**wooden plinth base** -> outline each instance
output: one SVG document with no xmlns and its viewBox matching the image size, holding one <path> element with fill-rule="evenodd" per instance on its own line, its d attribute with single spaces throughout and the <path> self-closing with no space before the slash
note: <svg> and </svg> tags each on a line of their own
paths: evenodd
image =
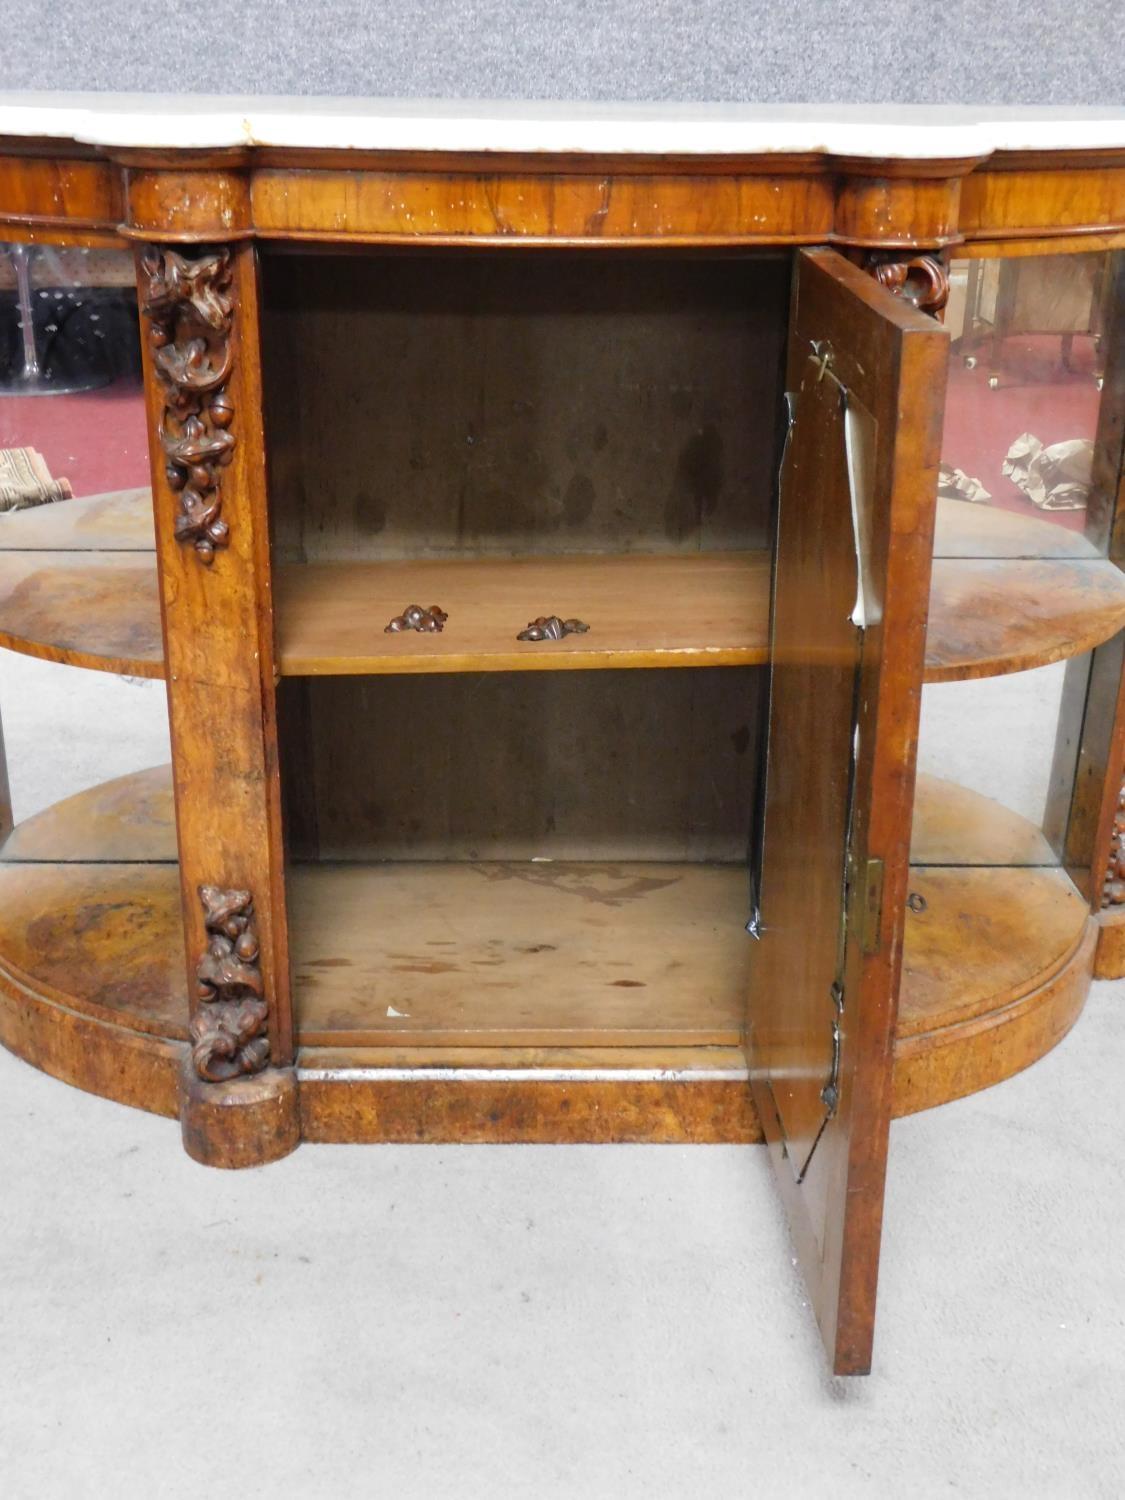
<svg viewBox="0 0 1125 1500">
<path fill-rule="evenodd" d="M 757 1143 L 763 1138 L 749 1093 L 745 1055 L 740 1047 L 524 1049 L 502 1048 L 302 1049 L 298 1070 L 304 1139 L 321 1142 L 480 1143 Z"/>
<path fill-rule="evenodd" d="M 197 1076 L 189 1055 L 184 1058 L 180 1073 L 180 1119 L 184 1146 L 190 1157 L 204 1165 L 225 1168 L 238 1168 L 265 1164 L 277 1160 L 295 1150 L 301 1137 L 297 1080 L 292 1070 L 267 1070 L 259 1074 L 222 1083 L 206 1083 Z"/>
<path fill-rule="evenodd" d="M 343 1053 L 335 1049 L 302 1049 L 299 1072 L 271 1073 L 225 1086 L 184 1079 L 189 1056 L 186 1044 L 108 1023 L 26 990 L 0 966 L 0 1043 L 35 1066 L 87 1091 L 165 1115 L 182 1114 L 186 1149 L 200 1162 L 229 1167 L 264 1163 L 291 1152 L 300 1138 L 323 1142 L 541 1142 L 754 1143 L 762 1139 L 738 1049 L 683 1048 L 678 1058 L 653 1056 L 642 1048 L 586 1052 L 578 1061 L 563 1054 L 496 1057 L 486 1050 L 449 1055 L 381 1049 Z M 896 1041 L 893 1114 L 905 1115 L 984 1088 L 1029 1066 L 1059 1042 L 1080 1014 L 1088 991 L 1098 932 L 1092 921 L 1075 949 L 1043 982 L 966 1016 L 932 1014 L 930 1024 Z"/>
</svg>

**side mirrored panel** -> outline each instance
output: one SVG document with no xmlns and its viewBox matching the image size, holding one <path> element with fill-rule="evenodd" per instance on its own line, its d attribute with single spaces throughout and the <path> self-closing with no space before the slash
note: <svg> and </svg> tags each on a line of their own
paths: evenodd
<svg viewBox="0 0 1125 1500">
<path fill-rule="evenodd" d="M 135 676 L 162 677 L 163 657 L 156 579 L 146 417 L 141 375 L 137 302 L 132 253 L 125 249 L 96 249 L 0 244 L 0 644 L 51 660 Z"/>
<path fill-rule="evenodd" d="M 1084 688 L 1092 659 L 1087 655 L 999 677 L 927 685 L 923 694 L 911 863 L 915 866 L 1061 866 L 1063 857 L 1058 804 L 1073 781 L 1074 766 L 1056 767 L 1056 745 L 1064 726 L 1067 679 L 1079 677 Z"/>
<path fill-rule="evenodd" d="M 72 1030 L 108 1020 L 132 1057 L 142 1036 L 186 1037 L 187 1010 L 165 695 L 159 680 L 164 673 L 133 257 L 129 251 L 0 244 L 0 647 L 0 680 L 13 794 L 0 854 L 0 968 L 19 974 L 27 993 L 64 998 L 67 1017 L 38 1032 L 21 1009 L 20 1029 L 3 1039 L 31 1061 L 91 1087 L 107 1075 L 87 1050 L 69 1042 Z M 169 1107 L 168 1082 L 114 1060 L 114 1095 Z"/>
<path fill-rule="evenodd" d="M 131 791 L 107 780 L 168 756 L 164 694 L 136 681 L 164 676 L 154 550 L 149 466 L 133 256 L 129 250 L 0 243 L 0 645 L 9 648 L 3 659 L 4 707 L 13 754 L 17 818 L 40 814 L 17 830 L 4 849 L 4 860 L 151 858 L 151 845 L 128 811 Z M 57 802 L 103 783 L 103 803 Z M 128 681 L 62 671 L 63 666 L 92 668 Z M 169 829 L 167 808 L 157 820 L 166 855 Z"/>
<path fill-rule="evenodd" d="M 128 250 L 68 248 L 4 243 L 0 247 L 0 493 L 2 510 L 29 508 L 35 504 L 147 486 L 149 478 L 133 258 Z"/>
<path fill-rule="evenodd" d="M 946 325 L 954 339 L 946 407 L 935 556 L 943 557 L 1072 557 L 1107 554 L 1120 453 L 1120 382 L 1111 378 L 1124 272 L 1122 251 L 953 260 Z"/>
</svg>

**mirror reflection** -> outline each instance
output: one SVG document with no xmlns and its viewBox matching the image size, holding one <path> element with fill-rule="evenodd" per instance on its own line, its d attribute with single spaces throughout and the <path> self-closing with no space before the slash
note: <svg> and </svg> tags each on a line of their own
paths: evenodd
<svg viewBox="0 0 1125 1500">
<path fill-rule="evenodd" d="M 0 510 L 6 511 L 148 485 L 149 476 L 133 259 L 129 251 L 5 243 L 0 246 Z"/>
<path fill-rule="evenodd" d="M 1047 556 L 1063 542 L 1059 530 L 1074 534 L 1065 546 L 1070 556 L 1079 537 L 1089 540 L 1092 552 L 1106 551 L 1104 506 L 1097 504 L 1095 456 L 1103 398 L 1108 321 L 1120 257 L 1112 252 L 953 260 L 946 323 L 952 343 L 938 500 L 977 507 L 976 515 L 958 511 L 939 517 L 939 555 L 966 555 L 960 532 L 985 531 L 990 555 Z M 1013 528 L 1008 548 L 997 542 L 1004 525 Z M 1057 529 L 1041 532 L 1025 524 L 1033 520 Z"/>
</svg>

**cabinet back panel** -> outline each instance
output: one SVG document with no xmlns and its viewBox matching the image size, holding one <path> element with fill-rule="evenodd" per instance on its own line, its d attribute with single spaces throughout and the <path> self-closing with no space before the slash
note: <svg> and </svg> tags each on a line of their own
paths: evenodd
<svg viewBox="0 0 1125 1500">
<path fill-rule="evenodd" d="M 764 675 L 754 667 L 633 671 L 501 673 L 282 680 L 281 750 L 289 845 L 295 858 L 421 860 L 583 860 L 746 861 L 750 831 Z"/>
<path fill-rule="evenodd" d="M 503 253 L 335 256 L 277 254 L 264 256 L 266 411 L 275 547 L 284 561 L 600 551 L 673 552 L 764 547 L 775 473 L 781 369 L 790 267 L 787 257 L 702 258 Z"/>
</svg>

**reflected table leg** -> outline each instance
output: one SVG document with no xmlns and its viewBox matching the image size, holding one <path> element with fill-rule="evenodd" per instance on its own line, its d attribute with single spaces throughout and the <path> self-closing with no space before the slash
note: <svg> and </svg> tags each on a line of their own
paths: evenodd
<svg viewBox="0 0 1125 1500">
<path fill-rule="evenodd" d="M 22 346 L 22 365 L 17 371 L 0 379 L 0 394 L 19 395 L 61 395 L 82 392 L 108 383 L 109 373 L 94 369 L 60 378 L 49 368 L 44 369 L 41 363 L 35 335 L 31 274 L 34 247 L 21 243 L 12 243 L 6 249 L 14 268 L 17 291 L 17 304 Z"/>
</svg>

